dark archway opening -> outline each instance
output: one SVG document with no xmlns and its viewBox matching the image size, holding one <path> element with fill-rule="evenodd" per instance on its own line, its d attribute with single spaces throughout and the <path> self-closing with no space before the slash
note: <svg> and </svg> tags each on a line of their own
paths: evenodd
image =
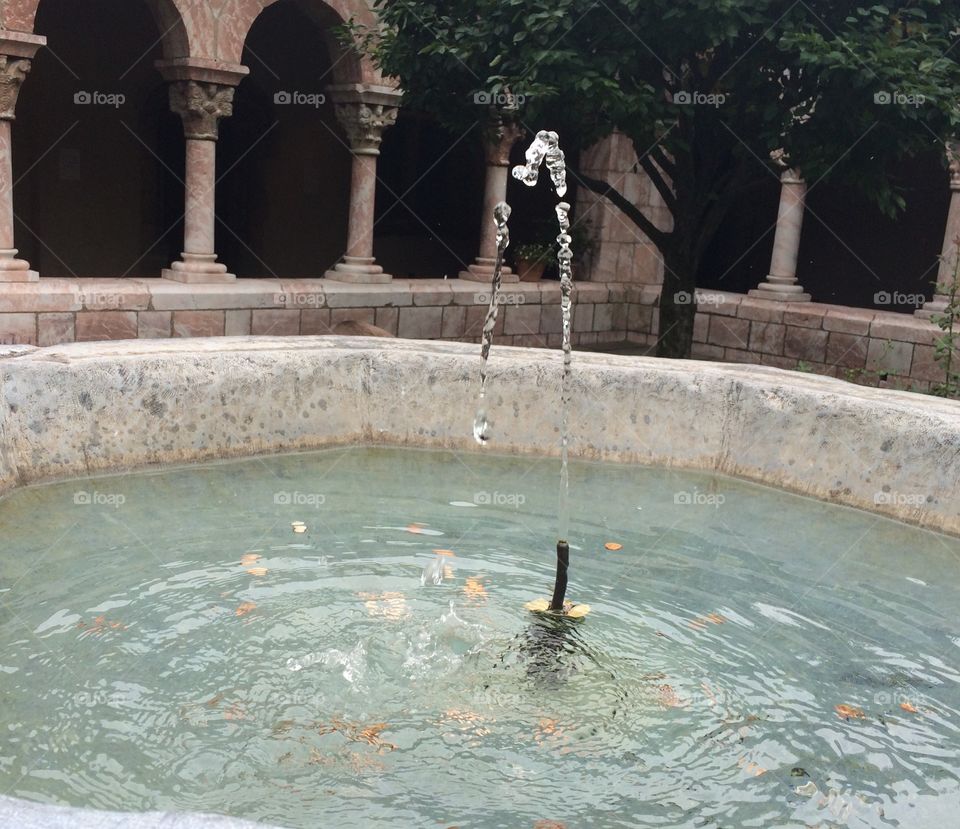
<svg viewBox="0 0 960 829">
<path fill-rule="evenodd" d="M 153 64 L 161 56 L 160 33 L 146 3 L 123 0 L 88 0 L 79 7 L 75 0 L 41 0 L 36 19 L 36 32 L 47 36 L 48 46 L 40 49 L 20 93 L 13 133 L 16 235 L 22 256 L 45 277 L 82 277 L 155 276 L 179 254 L 182 240 L 183 187 L 183 139 L 179 120 L 169 112 L 166 86 Z"/>
<path fill-rule="evenodd" d="M 218 153 L 217 246 L 220 259 L 239 277 L 318 277 L 335 264 L 344 252 L 350 189 L 350 154 L 325 87 L 334 82 L 332 65 L 321 27 L 337 25 L 337 17 L 309 14 L 295 0 L 281 0 L 266 8 L 258 17 L 248 35 L 241 62 L 251 70 L 236 90 L 233 116 L 221 121 Z"/>
<path fill-rule="evenodd" d="M 899 162 L 889 174 L 902 188 L 907 208 L 892 220 L 848 186 L 826 182 L 811 185 L 807 203 L 809 208 L 804 218 L 798 265 L 798 280 L 817 302 L 912 313 L 916 304 L 887 301 L 887 297 L 932 296 L 949 199 L 948 177 L 938 153 L 932 153 Z M 769 269 L 780 190 L 779 183 L 772 177 L 769 185 L 741 200 L 725 219 L 702 264 L 697 286 L 745 293 L 765 278 Z"/>
</svg>

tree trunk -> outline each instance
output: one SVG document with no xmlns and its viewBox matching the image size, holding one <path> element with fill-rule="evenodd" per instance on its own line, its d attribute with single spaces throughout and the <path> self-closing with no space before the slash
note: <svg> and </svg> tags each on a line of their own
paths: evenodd
<svg viewBox="0 0 960 829">
<path fill-rule="evenodd" d="M 690 357 L 693 340 L 693 331 L 696 312 L 696 264 L 691 257 L 682 253 L 664 252 L 664 281 L 659 303 L 659 324 L 656 356 L 661 357 L 685 359 Z"/>
</svg>

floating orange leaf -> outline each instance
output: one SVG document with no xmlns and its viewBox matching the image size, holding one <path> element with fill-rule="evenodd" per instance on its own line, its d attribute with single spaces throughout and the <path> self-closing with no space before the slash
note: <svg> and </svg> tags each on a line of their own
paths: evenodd
<svg viewBox="0 0 960 829">
<path fill-rule="evenodd" d="M 253 567 L 247 569 L 246 572 L 251 575 L 260 577 L 267 575 L 268 569 L 264 567 Z"/>
<path fill-rule="evenodd" d="M 566 824 L 550 819 L 542 819 L 535 821 L 532 829 L 567 829 Z"/>
<path fill-rule="evenodd" d="M 455 557 L 455 553 L 453 551 L 445 549 L 434 549 L 433 553 L 437 555 L 449 557 Z"/>
<path fill-rule="evenodd" d="M 616 551 L 621 550 L 623 545 L 619 543 L 615 542 L 608 542 L 604 544 L 605 549 L 612 551 Z"/>
<path fill-rule="evenodd" d="M 722 624 L 726 622 L 726 618 L 720 614 L 715 612 L 706 615 L 705 619 L 715 624 Z"/>
<path fill-rule="evenodd" d="M 899 707 L 903 710 L 909 713 L 918 713 L 919 709 L 907 701 L 901 702 Z"/>
<path fill-rule="evenodd" d="M 250 613 L 257 607 L 255 603 L 251 602 L 243 602 L 236 610 L 236 614 L 238 617 L 243 616 Z"/>
<path fill-rule="evenodd" d="M 383 616 L 392 620 L 400 620 L 408 617 L 410 613 L 403 593 L 394 591 L 387 591 L 380 594 L 363 592 L 356 594 L 362 599 L 370 616 Z"/>
<path fill-rule="evenodd" d="M 242 566 L 247 567 L 254 565 L 261 557 L 260 555 L 253 553 L 247 553 L 242 556 L 240 561 Z"/>
<path fill-rule="evenodd" d="M 844 719 L 866 719 L 866 716 L 860 708 L 844 704 L 839 704 L 834 707 L 837 715 Z"/>
<path fill-rule="evenodd" d="M 463 589 L 468 599 L 479 602 L 485 601 L 487 594 L 487 590 L 479 578 L 473 577 L 468 577 Z"/>
</svg>

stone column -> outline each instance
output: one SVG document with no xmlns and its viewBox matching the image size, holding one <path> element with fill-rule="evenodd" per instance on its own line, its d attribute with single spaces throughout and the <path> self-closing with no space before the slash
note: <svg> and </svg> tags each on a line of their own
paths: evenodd
<svg viewBox="0 0 960 829">
<path fill-rule="evenodd" d="M 161 61 L 156 65 L 169 82 L 170 109 L 182 118 L 185 138 L 185 178 L 184 247 L 181 258 L 162 271 L 163 278 L 186 283 L 220 283 L 235 280 L 235 275 L 228 273 L 226 265 L 216 262 L 215 233 L 216 144 L 220 119 L 232 115 L 234 89 L 247 71 L 243 66 L 225 70 L 220 66 L 213 67 L 194 61 L 181 59 L 173 61 Z"/>
<path fill-rule="evenodd" d="M 493 272 L 497 255 L 496 226 L 493 216 L 494 210 L 497 204 L 506 200 L 510 160 L 510 153 L 514 145 L 524 134 L 524 130 L 512 123 L 499 123 L 490 140 L 486 141 L 486 171 L 479 254 L 474 264 L 469 265 L 467 270 L 460 272 L 459 277 L 464 280 L 490 282 Z M 502 282 L 516 282 L 520 279 L 505 265 L 502 270 Z"/>
<path fill-rule="evenodd" d="M 781 191 L 770 271 L 765 281 L 749 292 L 750 296 L 773 300 L 797 302 L 808 302 L 812 299 L 797 282 L 796 273 L 807 185 L 799 170 L 795 168 L 786 168 L 781 175 Z"/>
<path fill-rule="evenodd" d="M 946 144 L 946 152 L 949 165 L 951 195 L 937 277 L 937 282 L 932 299 L 926 302 L 914 313 L 919 317 L 928 319 L 934 316 L 945 312 L 949 299 L 946 293 L 947 287 L 954 277 L 957 267 L 958 248 L 957 243 L 960 236 L 960 142 L 951 141 Z"/>
<path fill-rule="evenodd" d="M 351 185 L 346 252 L 341 261 L 325 274 L 326 279 L 356 283 L 387 283 L 393 278 L 376 263 L 373 251 L 377 164 L 383 132 L 397 120 L 399 92 L 386 87 L 374 87 L 364 84 L 328 86 L 337 117 L 347 134 L 352 158 Z"/>
<path fill-rule="evenodd" d="M 15 256 L 18 252 L 14 245 L 13 169 L 12 164 L 12 122 L 15 118 L 15 110 L 20 88 L 31 66 L 31 61 L 39 48 L 47 42 L 42 36 L 18 32 L 0 30 L 0 282 L 34 282 L 39 280 L 38 272 L 31 270 L 28 262 Z"/>
</svg>

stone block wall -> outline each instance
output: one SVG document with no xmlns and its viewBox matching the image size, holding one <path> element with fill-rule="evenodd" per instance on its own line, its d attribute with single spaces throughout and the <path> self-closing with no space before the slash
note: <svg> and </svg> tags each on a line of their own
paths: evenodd
<svg viewBox="0 0 960 829">
<path fill-rule="evenodd" d="M 611 203 L 581 185 L 578 189 L 574 225 L 586 221 L 594 248 L 577 277 L 602 282 L 616 281 L 636 284 L 661 284 L 663 276 L 663 261 L 655 245 Z M 632 142 L 624 134 L 614 133 L 581 154 L 579 169 L 584 175 L 613 184 L 626 198 L 639 207 L 661 229 L 671 228 L 672 218 L 657 190 L 639 166 Z"/>
<path fill-rule="evenodd" d="M 372 323 L 401 338 L 479 341 L 489 301 L 489 288 L 481 283 L 433 279 L 397 280 L 381 285 L 354 285 L 326 280 L 242 280 L 222 285 L 189 285 L 158 279 L 43 279 L 37 283 L 0 283 L 0 344 L 56 345 L 65 342 L 156 338 L 258 335 L 282 336 L 331 334 L 340 322 L 353 321 Z M 557 282 L 505 284 L 495 333 L 499 344 L 535 347 L 555 347 L 561 345 L 560 290 Z M 582 346 L 627 341 L 628 308 L 625 285 L 584 283 L 576 286 L 577 311 L 574 344 Z"/>
<path fill-rule="evenodd" d="M 781 303 L 728 292 L 700 291 L 695 323 L 693 353 L 694 358 L 726 362 L 749 363 L 814 372 L 868 385 L 924 392 L 945 379 L 943 370 L 935 359 L 935 342 L 943 333 L 933 323 L 908 314 L 815 303 Z M 628 287 L 630 341 L 644 346 L 656 342 L 656 290 L 632 286 Z"/>
</svg>

